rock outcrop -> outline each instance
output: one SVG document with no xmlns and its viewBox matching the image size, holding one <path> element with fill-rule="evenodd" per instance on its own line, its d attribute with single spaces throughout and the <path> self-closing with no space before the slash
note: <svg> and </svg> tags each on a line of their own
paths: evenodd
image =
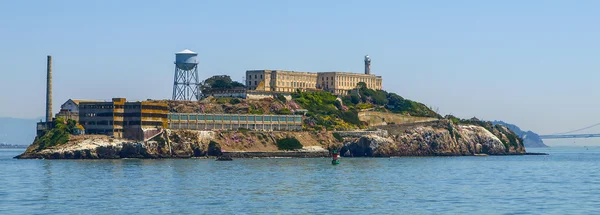
<svg viewBox="0 0 600 215">
<path fill-rule="evenodd" d="M 26 152 L 16 157 L 23 159 L 107 159 L 130 158 L 185 158 L 226 155 L 237 158 L 242 157 L 321 157 L 328 156 L 328 147 L 342 145 L 333 137 L 331 132 L 266 132 L 244 131 L 227 131 L 223 132 L 178 130 L 167 130 L 162 134 L 149 141 L 134 141 L 99 135 L 70 136 L 68 143 L 41 149 L 36 142 L 29 146 Z M 276 140 L 288 137 L 295 138 L 303 144 L 303 149 L 291 151 L 284 151 L 278 150 Z"/>
<path fill-rule="evenodd" d="M 538 134 L 532 131 L 525 131 L 521 130 L 521 128 L 513 124 L 511 124 L 501 121 L 494 121 L 491 123 L 495 124 L 499 124 L 508 128 L 524 140 L 523 143 L 526 148 L 541 148 L 548 147 L 539 136 Z"/>
<path fill-rule="evenodd" d="M 57 145 L 42 149 L 34 142 L 19 158 L 68 159 L 106 159 L 129 158 L 184 158 L 225 155 L 233 157 L 326 157 L 330 149 L 341 149 L 341 156 L 370 157 L 413 156 L 454 156 L 486 154 L 491 155 L 525 154 L 525 149 L 520 139 L 515 137 L 514 133 L 502 126 L 474 125 L 456 125 L 446 120 L 441 121 L 398 125 L 389 125 L 381 127 L 379 131 L 340 132 L 336 135 L 332 132 L 282 132 L 234 131 L 205 131 L 167 130 L 162 134 L 149 141 L 134 141 L 112 138 L 100 135 L 71 136 L 67 144 Z M 277 141 L 284 138 L 294 138 L 302 144 L 302 149 L 290 151 L 284 151 L 278 150 Z"/>
<path fill-rule="evenodd" d="M 412 125 L 391 126 L 381 127 L 391 134 L 387 137 L 383 137 L 375 135 L 366 135 L 359 138 L 350 139 L 346 141 L 341 151 L 343 156 L 355 156 L 359 157 L 364 156 L 386 157 L 395 156 L 455 156 L 484 154 L 491 155 L 508 155 L 525 154 L 525 149 L 519 139 L 510 136 L 515 134 L 504 127 L 494 127 L 489 130 L 481 126 L 473 125 L 455 125 L 447 121 L 442 121 L 433 123 L 419 123 Z"/>
</svg>

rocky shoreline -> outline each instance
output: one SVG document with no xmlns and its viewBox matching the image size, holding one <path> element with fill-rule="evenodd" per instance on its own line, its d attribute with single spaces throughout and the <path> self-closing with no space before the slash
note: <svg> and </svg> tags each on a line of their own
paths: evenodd
<svg viewBox="0 0 600 215">
<path fill-rule="evenodd" d="M 41 149 L 35 142 L 22 154 L 16 157 L 20 159 L 106 159 L 139 158 L 157 159 L 164 158 L 188 158 L 212 156 L 227 156 L 233 158 L 290 157 L 298 158 L 329 157 L 329 151 L 335 149 L 340 150 L 341 156 L 348 157 L 392 157 L 415 156 L 470 156 L 493 155 L 535 155 L 539 153 L 527 153 L 520 139 L 513 137 L 514 133 L 502 126 L 485 127 L 474 125 L 456 125 L 448 121 L 442 120 L 436 122 L 432 122 L 398 125 L 392 125 L 381 127 L 376 131 L 317 132 L 313 131 L 292 132 L 226 131 L 203 131 L 169 130 L 149 141 L 134 141 L 98 135 L 71 136 L 66 144 L 53 146 Z M 278 141 L 284 138 L 292 138 L 298 140 L 302 145 L 303 149 L 293 150 L 278 150 Z"/>
</svg>

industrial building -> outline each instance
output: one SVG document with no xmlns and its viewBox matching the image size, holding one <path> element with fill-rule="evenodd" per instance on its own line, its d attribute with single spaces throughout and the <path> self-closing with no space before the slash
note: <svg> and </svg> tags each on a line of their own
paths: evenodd
<svg viewBox="0 0 600 215">
<path fill-rule="evenodd" d="M 355 89 L 358 83 L 363 82 L 371 89 L 382 90 L 382 77 L 371 74 L 370 65 L 371 60 L 369 56 L 365 56 L 365 74 L 345 72 L 302 72 L 278 70 L 250 70 L 246 71 L 246 82 L 248 90 L 267 92 L 272 92 L 291 93 L 297 91 L 325 90 L 338 95 L 345 95 L 350 90 Z"/>
<path fill-rule="evenodd" d="M 78 107 L 79 111 L 79 122 L 85 129 L 86 134 L 101 134 L 130 139 L 143 140 L 167 128 L 169 108 L 166 102 L 147 101 L 135 102 L 128 102 L 123 98 L 113 98 L 112 101 L 90 101 L 80 102 Z"/>
<path fill-rule="evenodd" d="M 65 120 L 73 120 L 77 122 L 79 122 L 79 103 L 82 102 L 99 102 L 95 100 L 82 100 L 70 99 L 61 105 L 61 107 L 60 112 L 56 114 L 55 118 L 62 118 Z"/>
</svg>

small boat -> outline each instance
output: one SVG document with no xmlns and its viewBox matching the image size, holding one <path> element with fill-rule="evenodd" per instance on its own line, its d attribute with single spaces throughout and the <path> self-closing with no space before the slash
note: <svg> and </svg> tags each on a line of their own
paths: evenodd
<svg viewBox="0 0 600 215">
<path fill-rule="evenodd" d="M 218 157 L 217 157 L 216 161 L 230 161 L 234 160 L 232 158 L 227 156 L 228 157 L 222 156 Z"/>
</svg>

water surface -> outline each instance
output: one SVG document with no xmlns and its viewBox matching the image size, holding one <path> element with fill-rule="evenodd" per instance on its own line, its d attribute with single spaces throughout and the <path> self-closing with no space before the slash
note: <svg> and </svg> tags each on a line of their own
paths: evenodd
<svg viewBox="0 0 600 215">
<path fill-rule="evenodd" d="M 600 213 L 600 148 L 572 148 L 529 149 L 528 151 L 547 152 L 550 156 L 433 157 L 385 158 L 342 158 L 341 165 L 332 166 L 328 158 L 306 159 L 240 159 L 229 162 L 220 162 L 204 159 L 174 159 L 152 160 L 129 159 L 119 160 L 17 160 L 12 158 L 24 149 L 0 149 L 0 214 L 441 214 L 589 214 Z"/>
</svg>

